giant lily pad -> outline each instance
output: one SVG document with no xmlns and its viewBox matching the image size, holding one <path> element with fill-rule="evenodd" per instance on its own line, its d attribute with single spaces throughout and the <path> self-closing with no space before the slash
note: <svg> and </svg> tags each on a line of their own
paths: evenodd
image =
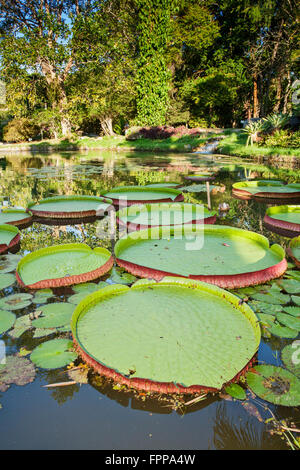
<svg viewBox="0 0 300 470">
<path fill-rule="evenodd" d="M 137 231 L 121 238 L 115 245 L 115 255 L 118 264 L 134 275 L 160 280 L 166 275 L 173 275 L 210 282 L 222 287 L 237 288 L 262 283 L 282 275 L 287 266 L 284 256 L 284 251 L 280 246 L 275 244 L 270 247 L 267 239 L 256 233 L 232 227 L 212 225 L 187 225 L 180 227 L 163 227 Z"/>
<path fill-rule="evenodd" d="M 34 349 L 30 356 L 31 361 L 39 367 L 47 369 L 55 369 L 60 367 L 64 367 L 76 359 L 77 355 L 72 349 L 73 344 L 71 340 L 65 339 L 54 339 L 49 341 L 48 341 L 41 344 Z"/>
<path fill-rule="evenodd" d="M 57 196 L 41 200 L 38 204 L 33 204 L 29 205 L 30 211 L 36 216 L 40 217 L 71 218 L 75 218 L 95 216 L 101 216 L 111 208 L 112 201 L 108 199 L 104 199 L 101 197 L 81 195 L 73 195 L 71 196 Z"/>
<path fill-rule="evenodd" d="M 102 192 L 102 196 L 112 199 L 114 205 L 121 207 L 128 206 L 135 204 L 149 203 L 154 202 L 180 202 L 184 200 L 182 193 L 178 190 L 171 188 L 156 188 L 137 186 L 124 186 L 122 187 L 114 188 L 106 192 Z"/>
<path fill-rule="evenodd" d="M 282 205 L 268 208 L 265 215 L 264 220 L 264 225 L 270 230 L 281 235 L 292 238 L 300 235 L 300 206 L 296 205 Z"/>
<path fill-rule="evenodd" d="M 19 294 L 14 294 L 4 297 L 0 299 L 0 309 L 15 310 L 22 309 L 28 306 L 32 303 L 32 297 L 34 297 L 30 294 L 22 293 L 17 293 Z"/>
<path fill-rule="evenodd" d="M 296 266 L 300 268 L 300 236 L 293 238 L 289 244 L 289 246 L 287 250 L 288 255 L 291 257 L 296 265 Z"/>
<path fill-rule="evenodd" d="M 244 369 L 256 353 L 260 340 L 260 328 L 253 311 L 245 304 L 240 304 L 240 299 L 232 294 L 210 284 L 179 278 L 166 277 L 162 282 L 143 280 L 137 281 L 131 288 L 123 285 L 109 286 L 91 294 L 81 301 L 74 311 L 71 324 L 74 341 L 84 360 L 99 372 L 131 387 L 167 393 L 191 393 L 203 390 L 218 390 Z"/>
<path fill-rule="evenodd" d="M 32 213 L 30 212 L 26 212 L 25 210 L 13 208 L 2 208 L 0 211 L 0 224 L 8 224 L 13 225 L 18 227 L 30 223 L 32 219 Z"/>
<path fill-rule="evenodd" d="M 15 314 L 9 311 L 1 310 L 0 311 L 0 334 L 2 334 L 11 328 L 15 322 L 16 318 Z"/>
<path fill-rule="evenodd" d="M 213 181 L 215 178 L 215 174 L 211 172 L 203 172 L 201 173 L 196 173 L 184 177 L 186 180 L 198 182 Z"/>
<path fill-rule="evenodd" d="M 249 388 L 259 397 L 267 401 L 278 405 L 289 406 L 300 406 L 300 382 L 298 378 L 290 372 L 280 367 L 269 365 L 258 365 L 246 374 L 246 378 Z"/>
<path fill-rule="evenodd" d="M 16 246 L 19 243 L 20 239 L 20 234 L 18 228 L 12 225 L 6 224 L 2 225 L 0 225 L 0 253 L 4 253 Z"/>
<path fill-rule="evenodd" d="M 16 275 L 20 285 L 35 289 L 64 286 L 70 285 L 98 278 L 110 270 L 113 264 L 113 259 L 110 252 L 104 248 L 99 247 L 92 249 L 87 245 L 78 243 L 53 246 L 48 248 L 43 248 L 27 255 L 19 262 Z"/>
<path fill-rule="evenodd" d="M 179 182 L 155 182 L 157 183 L 153 183 L 145 185 L 145 187 L 152 188 L 177 188 L 181 186 L 183 184 Z"/>
<path fill-rule="evenodd" d="M 263 202 L 267 200 L 270 202 L 275 202 L 287 201 L 296 204 L 300 202 L 300 184 L 296 183 L 284 184 L 280 181 L 265 180 L 257 181 L 245 181 L 234 183 L 232 186 L 232 191 L 233 195 L 240 199 L 254 199 Z"/>
<path fill-rule="evenodd" d="M 0 274 L 0 290 L 2 290 L 14 284 L 15 280 L 16 280 L 14 275 L 9 273 L 5 273 L 7 274 Z"/>
<path fill-rule="evenodd" d="M 13 384 L 21 386 L 34 381 L 36 372 L 34 365 L 27 359 L 23 357 L 15 356 L 6 356 L 6 362 L 4 365 L 0 365 L 0 391 L 4 392 Z"/>
<path fill-rule="evenodd" d="M 169 204 L 165 203 L 157 204 L 133 205 L 128 208 L 124 208 L 117 212 L 117 222 L 131 230 L 136 230 L 159 226 L 171 226 L 195 223 L 214 223 L 216 220 L 216 214 L 214 211 L 210 211 L 203 206 L 195 204 L 173 203 Z"/>
</svg>

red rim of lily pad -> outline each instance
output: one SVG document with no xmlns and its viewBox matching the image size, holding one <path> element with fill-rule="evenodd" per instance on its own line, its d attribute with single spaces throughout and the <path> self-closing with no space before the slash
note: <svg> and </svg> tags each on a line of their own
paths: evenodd
<svg viewBox="0 0 300 470">
<path fill-rule="evenodd" d="M 177 273 L 161 270 L 154 268 L 143 266 L 133 262 L 125 260 L 118 256 L 117 253 L 122 250 L 121 245 L 126 238 L 131 237 L 131 233 L 119 240 L 115 246 L 115 258 L 118 265 L 134 275 L 139 277 L 151 279 L 158 281 L 162 280 L 165 276 L 180 277 L 184 277 L 192 280 L 196 280 L 216 285 L 222 288 L 228 288 L 232 289 L 246 287 L 265 283 L 273 279 L 280 277 L 287 270 L 287 262 L 283 254 L 281 261 L 264 269 L 236 274 L 196 275 L 191 274 L 186 276 Z M 252 233 L 241 229 L 237 229 L 232 227 L 222 226 L 223 229 L 239 230 L 246 233 Z M 268 243 L 268 240 L 264 237 L 257 234 L 254 235 L 265 241 L 262 243 Z M 219 227 L 215 225 L 207 225 L 206 227 L 218 230 Z M 141 238 L 145 239 L 145 233 L 147 229 L 143 232 L 135 232 L 140 234 Z M 180 229 L 180 227 L 171 227 L 171 231 Z M 277 245 L 276 246 L 281 252 L 284 249 Z M 193 231 L 194 226 L 188 225 Z M 270 248 L 274 249 L 275 244 Z M 154 229 L 152 228 L 147 230 L 150 231 Z"/>
<path fill-rule="evenodd" d="M 11 240 L 9 244 L 0 243 L 0 254 L 3 254 L 14 249 L 20 242 L 20 234 L 18 228 L 13 225 L 5 224 L 4 225 L 0 225 L 0 230 L 4 230 L 6 231 L 15 233 L 15 235 Z"/>
<path fill-rule="evenodd" d="M 12 208 L 7 208 L 3 209 L 2 208 L 2 213 L 9 213 L 24 214 L 24 218 L 7 222 L 4 224 L 16 226 L 17 228 L 21 227 L 26 228 L 23 226 L 27 227 L 31 225 L 33 217 L 32 213 L 30 211 Z"/>
<path fill-rule="evenodd" d="M 36 289 L 53 288 L 73 285 L 82 283 L 97 279 L 107 273 L 112 268 L 114 261 L 113 257 L 109 251 L 103 248 L 95 248 L 95 250 L 101 250 L 108 257 L 107 261 L 98 268 L 81 274 L 67 276 L 50 279 L 45 279 L 29 284 L 23 282 L 20 273 L 20 269 L 24 263 L 33 258 L 49 254 L 54 251 L 71 250 L 76 246 L 82 249 L 88 249 L 92 251 L 93 250 L 86 245 L 82 244 L 69 244 L 59 245 L 47 248 L 43 248 L 27 255 L 22 258 L 18 264 L 16 272 L 16 279 L 21 287 L 31 289 Z"/>
<path fill-rule="evenodd" d="M 146 378 L 132 377 L 126 376 L 120 373 L 116 370 L 105 365 L 91 356 L 80 343 L 77 337 L 77 321 L 83 309 L 90 304 L 95 305 L 95 300 L 99 295 L 106 295 L 102 289 L 101 294 L 99 294 L 99 291 L 91 294 L 81 301 L 74 311 L 71 322 L 72 336 L 75 350 L 82 359 L 99 374 L 108 378 L 119 384 L 138 390 L 154 393 L 171 394 L 190 394 L 216 392 L 221 390 L 215 387 L 200 385 L 183 386 L 179 383 L 158 381 Z M 229 384 L 238 382 L 254 365 L 257 361 L 257 350 L 244 367 L 230 380 L 223 384 L 224 387 Z M 164 279 L 163 283 L 173 282 L 177 282 L 173 277 Z M 186 279 L 181 278 L 178 282 L 185 284 L 190 282 Z M 151 288 L 151 280 L 143 280 L 145 285 L 149 283 Z M 226 292 L 224 298 L 228 295 L 234 297 L 233 294 Z M 238 309 L 242 307 L 240 303 L 234 306 Z M 122 286 L 117 285 L 113 287 L 116 290 Z M 135 288 L 135 284 L 130 287 Z M 199 283 L 205 286 L 205 283 Z M 209 289 L 208 286 L 203 288 Z M 195 284 L 192 284 L 194 289 Z M 137 284 L 142 281 L 138 281 Z"/>
<path fill-rule="evenodd" d="M 293 248 L 298 247 L 296 248 L 300 247 L 300 236 L 294 238 L 290 241 L 289 245 L 286 250 L 288 255 L 294 262 L 299 269 L 300 267 L 300 260 L 293 252 Z"/>
<path fill-rule="evenodd" d="M 232 185 L 232 195 L 236 198 L 244 200 L 249 200 L 253 199 L 259 202 L 264 202 L 278 204 L 282 204 L 283 201 L 288 201 L 289 204 L 298 204 L 300 201 L 300 185 L 294 184 L 295 188 L 294 192 L 280 192 L 272 191 L 272 182 L 268 181 L 265 183 L 270 187 L 270 191 L 264 191 L 258 192 L 254 194 L 247 190 L 247 182 L 237 182 Z M 273 186 L 285 186 L 289 187 L 292 185 L 288 185 L 279 181 L 274 181 Z M 253 186 L 258 183 L 264 184 L 264 180 L 260 180 L 258 181 L 250 181 L 249 184 Z"/>
<path fill-rule="evenodd" d="M 184 202 L 184 195 L 179 190 L 172 188 L 159 188 L 135 186 L 126 186 L 118 188 L 114 188 L 102 194 L 103 198 L 109 198 L 112 202 L 114 206 L 119 208 L 126 207 L 134 205 L 146 204 L 157 203 L 161 203 Z M 143 200 L 139 199 L 131 200 L 123 200 L 119 198 L 115 198 L 111 196 L 112 191 L 119 192 L 117 191 L 124 192 L 131 191 L 157 192 L 165 192 L 166 196 L 159 199 L 151 199 L 151 198 Z M 172 194 L 174 196 L 176 194 L 176 198 L 172 198 Z M 105 196 L 108 192 L 109 196 Z"/>
<path fill-rule="evenodd" d="M 135 231 L 140 230 L 147 229 L 151 227 L 158 227 L 158 225 L 154 225 L 136 224 L 137 223 L 127 221 L 126 223 L 122 220 L 121 215 L 126 214 L 126 211 L 130 211 L 131 207 L 133 210 L 136 206 L 130 206 L 130 208 L 124 208 L 118 211 L 116 215 L 116 219 L 118 224 L 123 227 L 127 227 L 128 231 Z M 216 215 L 214 211 L 210 211 L 210 215 L 208 217 L 200 218 L 196 217 L 196 218 L 190 221 L 180 224 L 167 224 L 170 226 L 190 224 L 214 224 L 216 221 Z M 145 209 L 151 210 L 152 204 L 146 204 L 141 206 L 137 204 L 136 208 L 140 207 Z M 168 204 L 166 202 L 166 206 L 169 206 L 172 211 L 172 203 Z M 183 202 L 182 206 L 193 206 L 187 203 L 185 205 Z M 155 208 L 156 204 L 154 202 L 153 207 Z"/>
<path fill-rule="evenodd" d="M 283 220 L 276 218 L 277 213 L 285 212 L 289 212 L 289 209 L 298 208 L 300 206 L 286 206 L 282 205 L 284 206 L 280 206 L 272 207 L 268 208 L 264 217 L 263 222 L 266 228 L 271 231 L 283 236 L 290 238 L 294 238 L 300 235 L 300 224 Z"/>
<path fill-rule="evenodd" d="M 31 211 L 34 216 L 39 218 L 70 219 L 77 218 L 79 219 L 87 217 L 100 217 L 104 215 L 104 213 L 109 211 L 113 209 L 112 200 L 108 198 L 101 197 L 80 195 L 79 196 L 73 195 L 71 196 L 56 196 L 48 198 L 43 199 L 37 203 L 33 203 L 28 206 L 27 211 Z M 99 211 L 95 209 L 90 210 L 58 211 L 37 210 L 32 207 L 39 205 L 42 206 L 43 204 L 60 201 L 78 201 L 89 200 L 94 200 L 96 204 L 98 202 L 99 204 L 103 203 L 110 204 L 104 209 Z"/>
</svg>

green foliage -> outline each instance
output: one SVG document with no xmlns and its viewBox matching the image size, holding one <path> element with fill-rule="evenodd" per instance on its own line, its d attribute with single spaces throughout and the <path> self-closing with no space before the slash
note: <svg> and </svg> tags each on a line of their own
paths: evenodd
<svg viewBox="0 0 300 470">
<path fill-rule="evenodd" d="M 31 120 L 27 118 L 15 118 L 7 124 L 3 129 L 3 140 L 6 142 L 21 142 L 26 141 L 30 139 L 34 139 L 39 133 L 39 129 L 37 125 Z"/>
<path fill-rule="evenodd" d="M 247 134 L 248 138 L 247 139 L 246 146 L 248 146 L 250 140 L 251 145 L 258 140 L 258 133 L 263 131 L 265 128 L 265 124 L 263 120 L 259 120 L 257 121 L 250 122 L 248 125 L 247 124 L 243 130 L 243 132 Z"/>
<path fill-rule="evenodd" d="M 275 147 L 300 149 L 300 131 L 294 132 L 290 132 L 286 130 L 277 130 L 271 135 L 267 135 L 261 144 L 270 147 Z"/>
<path fill-rule="evenodd" d="M 287 115 L 273 113 L 265 118 L 264 117 L 265 127 L 267 129 L 278 130 L 282 128 L 287 124 L 289 120 L 289 116 Z"/>
<path fill-rule="evenodd" d="M 165 124 L 168 100 L 168 81 L 170 77 L 166 65 L 165 52 L 170 29 L 170 17 L 173 0 L 153 0 L 146 2 L 142 0 L 136 0 L 136 4 L 138 9 L 137 15 L 138 19 L 137 24 L 138 45 L 137 86 L 137 114 L 136 123 L 139 125 L 158 125 Z"/>
</svg>

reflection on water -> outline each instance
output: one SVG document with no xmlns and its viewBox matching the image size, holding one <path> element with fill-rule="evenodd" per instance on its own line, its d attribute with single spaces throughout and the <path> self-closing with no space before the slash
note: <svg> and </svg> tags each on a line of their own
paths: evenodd
<svg viewBox="0 0 300 470">
<path fill-rule="evenodd" d="M 8 391 L 0 395 L 0 423 L 1 441 L 0 448 L 7 449 L 25 448 L 30 449 L 96 449 L 269 449 L 285 447 L 285 443 L 277 436 L 271 436 L 263 421 L 270 417 L 270 413 L 254 401 L 263 420 L 258 420 L 252 408 L 245 409 L 239 401 L 227 401 L 216 396 L 187 406 L 183 404 L 191 398 L 183 397 L 151 397 L 146 394 L 125 390 L 105 379 L 90 373 L 89 384 L 79 384 L 48 389 L 42 385 L 68 381 L 67 369 L 39 370 L 34 382 L 23 387 L 11 386 Z M 262 223 L 267 205 L 251 201 L 241 201 L 231 197 L 231 184 L 242 179 L 281 179 L 288 182 L 300 182 L 300 171 L 292 168 L 269 167 L 260 163 L 215 155 L 185 154 L 150 154 L 103 152 L 92 151 L 77 153 L 68 152 L 53 155 L 37 154 L 11 154 L 0 157 L 0 195 L 9 199 L 11 206 L 26 207 L 31 202 L 48 196 L 77 194 L 98 195 L 102 191 L 121 185 L 141 185 L 164 180 L 185 182 L 183 177 L 194 171 L 201 171 L 205 169 L 220 169 L 215 182 L 225 184 L 226 191 L 211 195 L 212 209 L 217 211 L 220 204 L 228 203 L 229 209 L 217 223 L 249 229 L 265 235 L 272 243 L 278 243 L 285 247 L 289 240 L 266 230 Z M 61 243 L 82 242 L 94 247 L 99 245 L 99 229 L 102 234 L 101 245 L 112 250 L 115 242 L 109 235 L 109 222 L 105 219 L 93 218 L 89 220 L 63 221 L 52 220 L 36 221 L 22 230 L 20 253 L 26 254 L 39 248 Z M 263 340 L 258 355 L 259 361 L 280 365 L 280 350 L 291 341 L 272 337 Z M 7 354 L 14 354 L 22 348 L 30 351 L 46 339 L 34 339 L 30 329 L 16 340 L 6 333 L 0 337 L 5 343 Z M 65 301 L 74 293 L 71 288 L 56 289 L 50 302 Z M 188 193 L 184 194 L 186 202 L 207 203 L 206 192 Z M 293 417 L 299 422 L 299 411 L 272 407 L 280 417 Z M 22 291 L 16 284 L 0 292 L 0 296 Z M 15 312 L 19 316 L 30 313 L 33 306 Z M 103 278 L 109 280 L 109 274 Z M 45 338 L 53 339 L 54 335 Z"/>
</svg>

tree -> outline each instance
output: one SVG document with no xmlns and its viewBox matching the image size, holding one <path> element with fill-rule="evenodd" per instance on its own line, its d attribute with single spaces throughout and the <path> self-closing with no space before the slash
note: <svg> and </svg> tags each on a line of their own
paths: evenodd
<svg viewBox="0 0 300 470">
<path fill-rule="evenodd" d="M 166 48 L 170 30 L 170 17 L 172 9 L 176 6 L 175 0 L 136 0 L 137 12 L 137 47 L 138 51 L 137 78 L 136 84 L 137 88 L 137 116 L 136 120 L 138 125 L 161 125 L 165 123 L 168 101 L 168 82 L 170 78 L 166 65 Z"/>
<path fill-rule="evenodd" d="M 63 136 L 69 135 L 71 131 L 71 124 L 68 114 L 68 107 L 66 89 L 66 82 L 69 74 L 78 58 L 82 44 L 85 40 L 79 33 L 78 24 L 82 22 L 86 16 L 90 16 L 96 6 L 89 0 L 33 0 L 29 1 L 23 0 L 0 0 L 0 32 L 1 74 L 7 83 L 14 85 L 14 74 L 11 74 L 16 68 L 40 74 L 44 77 L 47 87 L 47 96 L 52 108 L 60 113 L 60 129 Z"/>
</svg>

